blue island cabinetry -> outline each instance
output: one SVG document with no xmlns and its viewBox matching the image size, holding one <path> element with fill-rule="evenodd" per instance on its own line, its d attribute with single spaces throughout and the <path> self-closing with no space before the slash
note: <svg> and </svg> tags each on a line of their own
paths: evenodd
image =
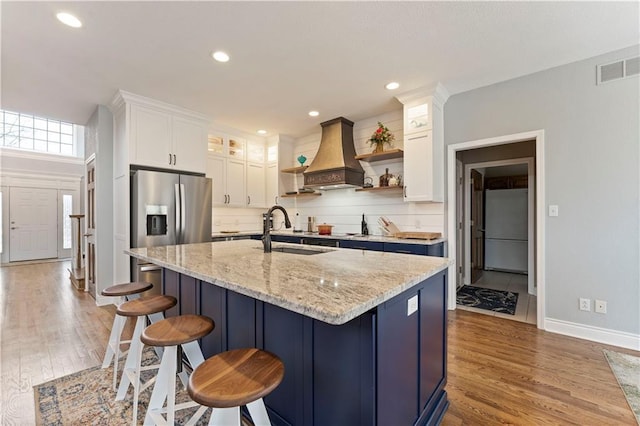
<svg viewBox="0 0 640 426">
<path fill-rule="evenodd" d="M 384 426 L 391 425 L 438 424 L 449 404 L 444 389 L 446 381 L 446 270 L 436 274 L 343 325 L 332 325 L 165 268 L 163 272 L 163 292 L 178 298 L 178 305 L 167 312 L 168 316 L 194 313 L 211 317 L 216 325 L 213 332 L 200 341 L 204 356 L 208 357 L 225 350 L 247 347 L 256 347 L 270 351 L 281 358 L 286 368 L 284 380 L 265 400 L 273 425 L 375 425 Z"/>
</svg>

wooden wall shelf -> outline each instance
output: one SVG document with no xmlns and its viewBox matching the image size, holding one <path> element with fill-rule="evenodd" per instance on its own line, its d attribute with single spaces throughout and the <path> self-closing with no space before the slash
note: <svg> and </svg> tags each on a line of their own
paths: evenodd
<svg viewBox="0 0 640 426">
<path fill-rule="evenodd" d="M 404 186 L 399 186 L 396 185 L 392 186 L 375 187 L 367 188 L 356 188 L 355 192 L 366 191 L 374 191 L 372 192 L 380 191 L 384 192 L 385 191 L 402 190 Z"/>
<path fill-rule="evenodd" d="M 284 198 L 288 198 L 303 197 L 314 196 L 318 196 L 322 195 L 321 193 L 317 192 L 310 193 L 306 193 L 302 192 L 304 193 L 290 194 L 284 194 L 279 197 Z"/>
<path fill-rule="evenodd" d="M 296 174 L 304 172 L 309 166 L 299 166 L 297 167 L 296 167 L 281 169 L 281 172 L 284 173 L 289 173 Z"/>
<path fill-rule="evenodd" d="M 394 159 L 403 158 L 403 150 L 399 149 L 395 149 L 391 150 L 385 151 L 381 153 L 376 153 L 364 154 L 355 156 L 355 159 L 362 161 L 369 162 L 380 161 Z"/>
</svg>

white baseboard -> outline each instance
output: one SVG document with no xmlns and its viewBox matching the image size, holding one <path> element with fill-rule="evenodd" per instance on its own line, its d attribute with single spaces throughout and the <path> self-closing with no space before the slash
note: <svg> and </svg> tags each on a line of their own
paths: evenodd
<svg viewBox="0 0 640 426">
<path fill-rule="evenodd" d="M 640 335 L 614 330 L 575 323 L 549 318 L 545 318 L 544 323 L 544 329 L 547 331 L 578 338 L 629 349 L 640 351 Z"/>
</svg>

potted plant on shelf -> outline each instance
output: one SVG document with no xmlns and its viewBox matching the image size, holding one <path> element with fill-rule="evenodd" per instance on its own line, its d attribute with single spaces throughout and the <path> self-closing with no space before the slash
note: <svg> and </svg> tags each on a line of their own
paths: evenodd
<svg viewBox="0 0 640 426">
<path fill-rule="evenodd" d="M 390 145 L 396 138 L 382 122 L 378 122 L 378 127 L 372 135 L 369 140 L 370 145 L 375 147 L 373 153 L 382 153 L 384 150 L 384 145 L 385 143 Z"/>
</svg>

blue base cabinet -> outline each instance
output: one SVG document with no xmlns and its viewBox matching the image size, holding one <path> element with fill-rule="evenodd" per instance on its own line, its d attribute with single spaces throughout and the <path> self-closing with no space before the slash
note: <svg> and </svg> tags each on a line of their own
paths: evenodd
<svg viewBox="0 0 640 426">
<path fill-rule="evenodd" d="M 440 423 L 448 405 L 446 391 L 446 302 L 447 298 L 446 271 L 441 272 L 345 324 L 337 327 L 170 270 L 163 269 L 163 291 L 178 298 L 178 306 L 166 315 L 194 313 L 210 316 L 215 322 L 215 330 L 200 341 L 205 358 L 225 350 L 244 347 L 258 347 L 272 352 L 281 358 L 285 366 L 284 381 L 264 399 L 273 425 L 353 425 L 372 426 L 434 425 Z M 418 302 L 418 310 L 407 316 L 407 301 L 415 296 Z"/>
</svg>

